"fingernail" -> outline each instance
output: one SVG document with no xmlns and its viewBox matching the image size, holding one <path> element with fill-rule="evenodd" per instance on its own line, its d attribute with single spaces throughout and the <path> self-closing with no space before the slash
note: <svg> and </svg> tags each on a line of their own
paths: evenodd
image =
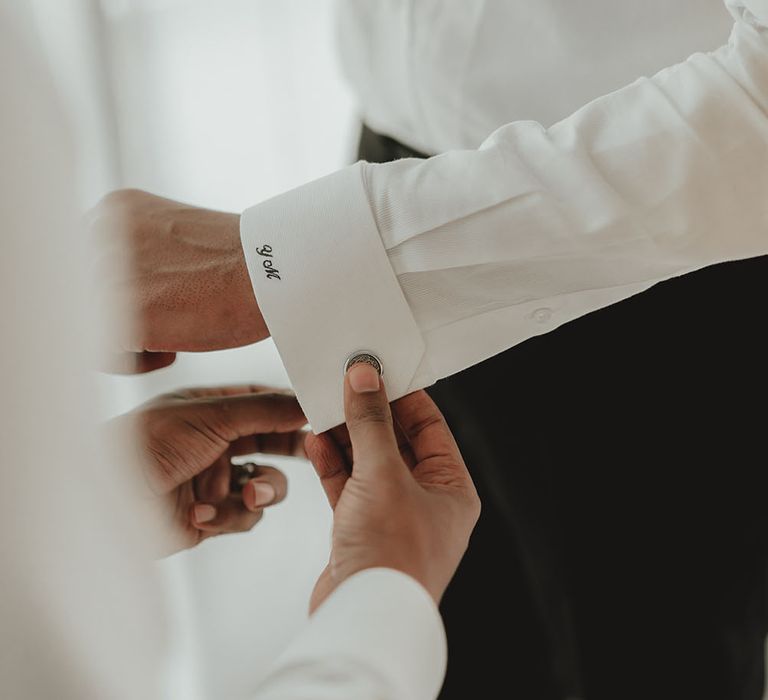
<svg viewBox="0 0 768 700">
<path fill-rule="evenodd" d="M 194 518 L 197 523 L 205 523 L 215 519 L 217 511 L 214 506 L 207 504 L 196 504 L 194 507 Z"/>
<path fill-rule="evenodd" d="M 268 483 L 251 481 L 254 507 L 260 507 L 265 506 L 273 502 L 277 496 L 274 487 Z"/>
<path fill-rule="evenodd" d="M 362 362 L 352 365 L 348 371 L 349 381 L 352 390 L 356 393 L 367 393 L 379 391 L 380 386 L 380 377 L 378 371 L 371 365 L 365 362 Z"/>
</svg>

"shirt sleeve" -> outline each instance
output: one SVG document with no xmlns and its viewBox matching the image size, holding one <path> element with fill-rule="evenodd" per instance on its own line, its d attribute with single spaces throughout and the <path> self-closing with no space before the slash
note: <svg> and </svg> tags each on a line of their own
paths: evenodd
<svg viewBox="0 0 768 700">
<path fill-rule="evenodd" d="M 713 53 L 701 54 L 600 98 L 547 130 L 535 122 L 514 122 L 495 131 L 477 151 L 453 151 L 426 160 L 408 159 L 381 165 L 361 163 L 245 211 L 240 228 L 257 299 L 312 427 L 317 433 L 343 421 L 339 378 L 345 358 L 356 351 L 370 351 L 382 359 L 387 389 L 392 399 L 459 371 L 527 339 L 644 290 L 658 282 L 714 263 L 766 254 L 768 250 L 768 0 L 728 0 L 736 24 L 728 43 Z"/>
<path fill-rule="evenodd" d="M 444 628 L 435 604 L 424 588 L 405 574 L 390 569 L 370 569 L 355 575 L 342 584 L 315 613 L 305 629 L 277 662 L 274 670 L 258 689 L 257 700 L 431 700 L 437 697 L 443 681 L 447 655 Z"/>
</svg>

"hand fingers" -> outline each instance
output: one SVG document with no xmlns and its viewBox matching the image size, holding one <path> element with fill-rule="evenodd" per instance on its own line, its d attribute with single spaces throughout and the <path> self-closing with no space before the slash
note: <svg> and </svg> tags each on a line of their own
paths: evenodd
<svg viewBox="0 0 768 700">
<path fill-rule="evenodd" d="M 305 432 L 301 431 L 285 432 L 247 435 L 235 439 L 230 446 L 229 453 L 232 457 L 259 453 L 305 458 L 304 445 Z M 250 384 L 240 385 L 184 388 L 164 395 L 159 398 L 186 401 L 197 399 L 231 398 L 237 396 L 277 395 L 295 398 L 294 394 L 288 390 L 277 389 L 265 385 Z"/>
<path fill-rule="evenodd" d="M 409 469 L 413 469 L 417 463 L 413 450 L 407 437 L 402 427 L 397 419 L 397 416 L 393 416 L 394 421 L 395 435 L 401 457 Z"/>
<path fill-rule="evenodd" d="M 353 461 L 352 456 L 352 444 L 346 424 L 341 424 L 328 431 L 328 435 L 343 454 L 350 469 Z"/>
<path fill-rule="evenodd" d="M 418 391 L 400 399 L 393 404 L 393 411 L 396 419 L 410 443 L 417 464 L 413 473 L 419 482 L 426 480 L 445 484 L 460 483 L 464 485 L 471 485 L 471 478 L 452 434 L 440 411 L 425 391 Z"/>
<path fill-rule="evenodd" d="M 309 433 L 306 439 L 306 452 L 319 478 L 331 508 L 334 510 L 349 477 L 349 466 L 342 451 L 329 433 L 317 435 Z"/>
<path fill-rule="evenodd" d="M 229 495 L 226 500 L 216 505 L 204 503 L 196 503 L 191 507 L 190 518 L 193 525 L 207 536 L 229 533 L 246 532 L 253 528 L 263 517 L 263 508 L 252 512 L 246 508 L 239 495 Z"/>
<path fill-rule="evenodd" d="M 146 351 L 138 353 L 128 352 L 117 354 L 112 354 L 106 357 L 104 371 L 117 374 L 139 374 L 153 371 L 172 365 L 176 358 L 176 353 L 170 352 L 150 352 Z"/>
<path fill-rule="evenodd" d="M 378 373 L 371 365 L 363 362 L 352 365 L 346 374 L 344 384 L 344 398 L 346 422 L 351 442 L 355 466 L 360 466 L 365 469 L 376 469 L 395 454 L 399 458 L 392 417 L 385 390 Z"/>
<path fill-rule="evenodd" d="M 201 474 L 223 456 L 228 455 L 231 444 L 241 438 L 257 433 L 294 432 L 305 424 L 306 420 L 296 400 L 290 396 L 270 394 L 256 394 L 193 399 L 167 396 L 161 401 L 148 404 L 139 414 L 146 437 L 150 460 L 149 478 L 153 488 L 162 493 Z M 292 438 L 283 445 L 284 449 L 299 449 L 290 447 Z"/>
<path fill-rule="evenodd" d="M 233 456 L 256 454 L 284 455 L 293 457 L 306 458 L 304 447 L 306 432 L 302 431 L 290 431 L 292 432 L 259 434 L 242 437 L 232 442 L 228 453 Z"/>
<path fill-rule="evenodd" d="M 194 491 L 196 500 L 204 503 L 217 504 L 223 501 L 230 493 L 230 476 L 231 468 L 228 456 L 222 456 L 210 467 L 195 477 L 194 484 Z"/>
<path fill-rule="evenodd" d="M 178 406 L 173 409 L 211 432 L 213 436 L 231 443 L 238 439 L 258 433 L 294 432 L 306 424 L 306 420 L 296 398 L 281 394 L 253 394 L 193 399 L 182 406 Z"/>
<path fill-rule="evenodd" d="M 442 414 L 430 397 L 423 391 L 417 391 L 399 399 L 393 403 L 392 409 L 397 421 L 408 441 L 418 463 L 431 457 L 449 455 L 460 458 L 460 454 L 452 434 L 446 423 Z"/>
<path fill-rule="evenodd" d="M 273 467 L 258 465 L 254 465 L 253 478 L 242 488 L 242 501 L 250 511 L 255 511 L 281 502 L 285 499 L 288 489 L 287 479 L 281 471 Z"/>
<path fill-rule="evenodd" d="M 348 429 L 345 423 L 330 430 L 329 434 L 339 448 L 344 454 L 350 467 L 353 461 L 352 454 L 352 447 Z M 394 424 L 395 436 L 400 454 L 407 466 L 411 469 L 415 466 L 415 459 L 410 445 L 401 427 L 395 418 Z"/>
<path fill-rule="evenodd" d="M 295 396 L 290 390 L 272 387 L 266 385 L 252 384 L 246 384 L 242 385 L 234 385 L 186 388 L 173 392 L 175 396 L 182 398 L 205 398 L 268 393 L 273 394 L 284 394 L 288 396 Z"/>
<path fill-rule="evenodd" d="M 235 532 L 252 527 L 258 519 L 246 517 L 237 506 L 239 497 L 240 504 L 252 513 L 260 513 L 266 507 L 277 504 L 285 499 L 288 489 L 287 479 L 283 473 L 272 467 L 251 464 L 253 477 L 242 487 L 242 493 L 230 493 L 230 464 L 228 458 L 222 457 L 215 465 L 197 477 L 195 485 L 196 503 L 193 509 L 192 515 L 195 526 L 210 531 L 222 532 L 227 531 Z"/>
</svg>

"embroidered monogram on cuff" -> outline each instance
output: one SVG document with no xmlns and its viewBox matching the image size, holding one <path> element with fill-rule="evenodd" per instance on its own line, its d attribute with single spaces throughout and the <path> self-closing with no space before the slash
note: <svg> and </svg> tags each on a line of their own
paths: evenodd
<svg viewBox="0 0 768 700">
<path fill-rule="evenodd" d="M 314 431 L 321 432 L 343 422 L 342 368 L 346 359 L 365 348 L 387 368 L 386 389 L 392 400 L 434 381 L 424 362 L 425 343 L 390 264 L 372 216 L 362 180 L 362 165 L 357 164 L 247 210 L 241 218 L 241 234 L 245 255 L 258 303 L 300 402 Z"/>
</svg>

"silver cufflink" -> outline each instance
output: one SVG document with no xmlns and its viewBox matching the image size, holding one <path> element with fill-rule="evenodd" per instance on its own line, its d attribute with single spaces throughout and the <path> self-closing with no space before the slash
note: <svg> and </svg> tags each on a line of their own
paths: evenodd
<svg viewBox="0 0 768 700">
<path fill-rule="evenodd" d="M 344 374 L 346 374 L 350 367 L 356 364 L 365 363 L 374 367 L 380 376 L 383 376 L 383 367 L 381 362 L 378 357 L 367 351 L 361 351 L 353 354 L 347 359 L 344 365 Z"/>
<path fill-rule="evenodd" d="M 257 465 L 250 463 L 244 464 L 230 464 L 230 491 L 234 493 L 240 493 L 245 485 L 253 478 L 257 476 Z"/>
</svg>

